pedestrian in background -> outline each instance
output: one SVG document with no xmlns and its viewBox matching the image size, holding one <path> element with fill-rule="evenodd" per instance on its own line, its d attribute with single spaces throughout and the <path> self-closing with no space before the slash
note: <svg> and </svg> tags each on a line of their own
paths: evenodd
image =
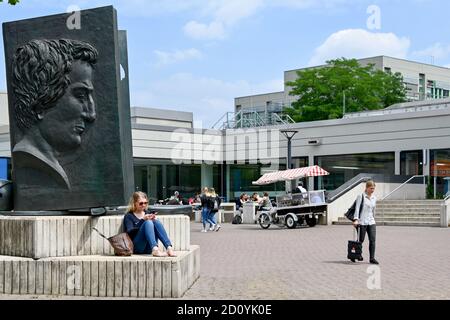
<svg viewBox="0 0 450 320">
<path fill-rule="evenodd" d="M 217 195 L 214 188 L 209 188 L 209 221 L 213 222 L 210 225 L 209 231 L 219 231 L 221 227 L 219 223 L 218 224 L 215 216 L 217 212 L 218 212 L 220 207 L 221 201 L 220 197 Z"/>
<path fill-rule="evenodd" d="M 369 262 L 372 264 L 380 264 L 375 258 L 376 236 L 375 207 L 376 209 L 376 198 L 374 194 L 376 183 L 372 180 L 368 180 L 366 184 L 365 192 L 357 197 L 355 208 L 353 227 L 359 228 L 359 240 L 362 244 L 364 242 L 366 231 L 369 239 L 369 250 L 370 258 Z M 361 212 L 360 211 L 361 201 L 363 201 L 363 204 Z"/>
</svg>

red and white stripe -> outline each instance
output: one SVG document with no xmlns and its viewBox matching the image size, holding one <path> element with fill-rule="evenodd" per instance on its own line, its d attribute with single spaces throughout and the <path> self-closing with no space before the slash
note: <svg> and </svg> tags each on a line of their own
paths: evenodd
<svg viewBox="0 0 450 320">
<path fill-rule="evenodd" d="M 305 177 L 311 177 L 329 175 L 329 172 L 316 165 L 314 166 L 298 168 L 282 171 L 282 178 L 285 180 L 293 180 Z"/>
<path fill-rule="evenodd" d="M 270 184 L 275 182 L 282 181 L 293 180 L 301 178 L 306 177 L 320 176 L 329 175 L 329 172 L 316 165 L 314 166 L 306 167 L 291 169 L 290 170 L 278 171 L 267 173 L 262 176 L 255 182 L 252 183 L 255 185 L 263 185 Z"/>
<path fill-rule="evenodd" d="M 267 173 L 262 176 L 255 182 L 252 183 L 255 185 L 264 185 L 269 184 L 283 180 L 282 175 L 282 173 L 285 171 L 277 171 L 273 172 Z"/>
</svg>

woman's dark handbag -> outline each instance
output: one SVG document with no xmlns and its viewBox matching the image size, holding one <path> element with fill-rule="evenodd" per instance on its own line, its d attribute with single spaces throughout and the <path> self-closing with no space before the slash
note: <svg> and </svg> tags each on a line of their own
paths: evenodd
<svg viewBox="0 0 450 320">
<path fill-rule="evenodd" d="M 348 241 L 348 253 L 347 258 L 351 260 L 353 262 L 355 262 L 355 260 L 361 261 L 362 259 L 362 244 L 359 240 L 359 229 L 360 231 L 359 225 L 358 227 L 354 228 L 358 230 L 358 232 L 356 232 L 356 241 L 352 240 Z"/>
<path fill-rule="evenodd" d="M 356 209 L 356 204 L 357 200 L 356 198 L 354 202 L 352 205 L 347 211 L 344 215 L 345 217 L 351 221 L 354 221 L 354 216 Z M 362 194 L 362 198 L 359 212 L 360 214 L 363 208 L 364 200 L 364 194 Z"/>
<path fill-rule="evenodd" d="M 95 228 L 92 228 L 99 233 L 99 235 L 106 239 L 110 243 L 114 250 L 115 255 L 120 256 L 130 256 L 133 254 L 134 246 L 132 241 L 128 234 L 124 232 L 113 236 L 108 238 L 105 236 Z"/>
</svg>

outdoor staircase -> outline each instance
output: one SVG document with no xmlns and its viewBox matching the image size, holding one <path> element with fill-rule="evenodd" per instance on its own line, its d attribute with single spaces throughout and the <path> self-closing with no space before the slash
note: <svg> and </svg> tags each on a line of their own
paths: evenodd
<svg viewBox="0 0 450 320">
<path fill-rule="evenodd" d="M 386 200 L 384 201 L 377 202 L 376 212 L 376 216 L 375 218 L 377 225 L 396 226 L 417 226 L 440 227 L 440 221 L 442 205 L 443 204 L 442 200 Z M 336 225 L 351 225 L 350 221 L 344 217 L 339 217 L 338 221 L 332 223 Z"/>
</svg>

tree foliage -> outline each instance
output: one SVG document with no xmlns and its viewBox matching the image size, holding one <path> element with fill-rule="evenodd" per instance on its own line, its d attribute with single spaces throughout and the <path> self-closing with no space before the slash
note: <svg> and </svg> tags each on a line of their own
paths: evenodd
<svg viewBox="0 0 450 320">
<path fill-rule="evenodd" d="M 327 61 L 327 66 L 301 70 L 297 72 L 297 80 L 285 83 L 292 88 L 290 95 L 299 97 L 297 101 L 293 102 L 291 107 L 284 110 L 297 122 L 342 118 L 343 114 L 344 97 L 345 95 L 345 112 L 353 112 L 382 109 L 399 102 L 404 102 L 406 97 L 406 89 L 403 83 L 403 78 L 399 72 L 394 74 L 375 69 L 373 64 L 362 67 L 356 59 L 349 59 L 342 58 L 334 60 Z"/>
<path fill-rule="evenodd" d="M 8 0 L 8 3 L 12 5 L 17 5 L 15 4 L 19 3 L 20 0 Z M 3 0 L 0 0 L 0 2 L 3 2 Z"/>
</svg>

